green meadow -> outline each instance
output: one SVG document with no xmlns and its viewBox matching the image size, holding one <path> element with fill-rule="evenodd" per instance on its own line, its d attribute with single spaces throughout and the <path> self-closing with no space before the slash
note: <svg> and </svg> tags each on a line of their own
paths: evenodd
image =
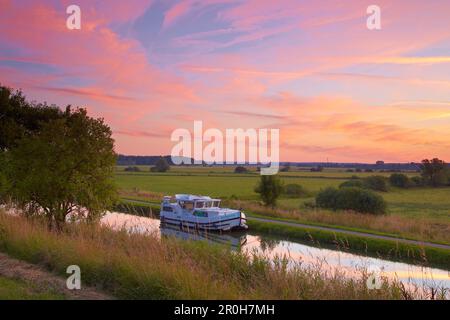
<svg viewBox="0 0 450 320">
<path fill-rule="evenodd" d="M 387 177 L 392 173 L 386 172 L 347 172 L 343 169 L 326 169 L 321 172 L 310 172 L 308 168 L 293 168 L 288 172 L 279 172 L 284 184 L 300 184 L 307 190 L 308 196 L 300 198 L 289 198 L 283 197 L 279 199 L 277 210 L 271 210 L 258 206 L 258 196 L 253 190 L 260 177 L 255 168 L 250 168 L 248 173 L 242 174 L 235 174 L 233 166 L 221 167 L 179 167 L 173 166 L 167 173 L 154 173 L 150 171 L 148 166 L 140 166 L 140 172 L 125 172 L 123 167 L 119 166 L 116 170 L 115 179 L 121 193 L 126 193 L 125 197 L 145 200 L 149 200 L 146 193 L 154 193 L 152 201 L 158 200 L 162 195 L 173 195 L 179 193 L 188 193 L 206 195 L 231 201 L 238 201 L 240 206 L 250 212 L 309 223 L 316 223 L 353 228 L 377 232 L 383 232 L 415 239 L 446 243 L 450 243 L 450 188 L 434 188 L 426 187 L 403 189 L 390 187 L 388 192 L 377 192 L 388 202 L 388 211 L 386 215 L 379 217 L 348 213 L 342 213 L 312 208 L 306 206 L 314 201 L 314 197 L 320 190 L 330 186 L 337 187 L 342 183 L 356 176 L 360 178 L 372 175 L 382 175 Z M 419 173 L 411 172 L 406 174 L 413 177 Z"/>
<path fill-rule="evenodd" d="M 172 167 L 169 173 L 150 173 L 148 166 L 140 166 L 141 172 L 133 173 L 124 172 L 124 167 L 117 167 L 116 182 L 121 190 L 134 190 L 155 192 L 171 195 L 179 193 L 203 194 L 221 198 L 235 198 L 243 200 L 255 200 L 259 197 L 253 190 L 259 179 L 259 175 L 255 170 L 245 174 L 233 174 L 234 167 Z M 428 217 L 450 221 L 450 188 L 420 188 L 400 189 L 391 187 L 388 192 L 379 192 L 389 204 L 389 214 L 410 217 Z M 322 172 L 310 172 L 303 169 L 279 174 L 285 184 L 301 184 L 312 196 L 300 199 L 290 198 L 282 198 L 279 202 L 280 206 L 293 209 L 301 208 L 303 203 L 311 201 L 317 192 L 327 187 L 337 187 L 343 182 L 352 178 L 352 176 L 364 177 L 372 175 L 383 175 L 388 177 L 391 173 L 383 172 L 369 173 L 365 172 L 359 173 L 352 173 L 335 170 L 326 170 Z M 407 173 L 412 177 L 418 173 Z"/>
</svg>

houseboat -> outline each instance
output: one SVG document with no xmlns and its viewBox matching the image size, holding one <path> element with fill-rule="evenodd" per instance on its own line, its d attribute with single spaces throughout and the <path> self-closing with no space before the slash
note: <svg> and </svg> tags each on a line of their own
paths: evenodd
<svg viewBox="0 0 450 320">
<path fill-rule="evenodd" d="M 162 224 L 167 224 L 176 225 L 182 228 L 188 228 L 211 231 L 226 231 L 248 229 L 246 222 L 246 216 L 242 211 L 238 210 L 220 207 L 221 199 L 213 199 L 207 196 L 200 196 L 185 194 L 177 194 L 174 198 L 167 196 L 164 197 L 161 205 L 160 218 Z"/>
</svg>

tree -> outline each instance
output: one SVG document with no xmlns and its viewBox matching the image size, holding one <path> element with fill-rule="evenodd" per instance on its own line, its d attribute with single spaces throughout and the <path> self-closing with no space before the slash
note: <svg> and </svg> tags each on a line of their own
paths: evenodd
<svg viewBox="0 0 450 320">
<path fill-rule="evenodd" d="M 255 192 L 260 194 L 261 199 L 266 206 L 270 206 L 275 207 L 278 198 L 283 191 L 283 186 L 281 181 L 278 176 L 274 175 L 262 175 L 258 184 L 255 188 Z"/>
<path fill-rule="evenodd" d="M 445 185 L 449 182 L 449 170 L 447 164 L 443 161 L 437 158 L 430 160 L 426 159 L 422 160 L 422 164 L 420 165 L 421 173 L 425 183 L 434 187 Z"/>
<path fill-rule="evenodd" d="M 166 159 L 167 158 L 165 158 L 161 156 L 157 161 L 155 164 L 155 166 L 150 169 L 153 172 L 165 172 L 169 170 L 170 170 L 170 166 Z"/>
<path fill-rule="evenodd" d="M 6 153 L 6 178 L 11 184 L 8 193 L 15 204 L 24 210 L 27 215 L 43 215 L 47 218 L 49 227 L 61 230 L 68 217 L 83 219 L 93 221 L 100 217 L 114 202 L 116 198 L 116 193 L 113 176 L 116 159 L 114 151 L 114 141 L 111 137 L 112 132 L 102 119 L 94 119 L 89 117 L 85 109 L 72 110 L 69 106 L 65 112 L 61 112 L 59 117 L 40 124 L 40 129 L 36 133 L 28 135 L 16 141 L 17 145 Z"/>
<path fill-rule="evenodd" d="M 10 149 L 16 146 L 19 140 L 24 137 L 29 136 L 39 131 L 43 123 L 60 118 L 63 112 L 55 106 L 49 106 L 45 104 L 41 104 L 31 103 L 26 100 L 22 92 L 18 91 L 13 92 L 10 88 L 0 86 L 0 152 Z"/>
</svg>

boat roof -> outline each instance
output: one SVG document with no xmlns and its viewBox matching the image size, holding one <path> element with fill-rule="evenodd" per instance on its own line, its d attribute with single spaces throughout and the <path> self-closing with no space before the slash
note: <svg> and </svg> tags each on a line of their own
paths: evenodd
<svg viewBox="0 0 450 320">
<path fill-rule="evenodd" d="M 220 201 L 220 199 L 212 199 L 211 197 L 207 196 L 203 196 L 187 194 L 177 194 L 176 193 L 175 198 L 177 201 L 196 201 L 200 200 L 209 201 Z"/>
</svg>

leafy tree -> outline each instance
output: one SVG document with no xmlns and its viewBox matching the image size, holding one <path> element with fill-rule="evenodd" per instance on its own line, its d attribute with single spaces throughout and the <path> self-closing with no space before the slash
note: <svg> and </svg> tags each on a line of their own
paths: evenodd
<svg viewBox="0 0 450 320">
<path fill-rule="evenodd" d="M 155 164 L 155 166 L 150 168 L 151 171 L 154 172 L 165 172 L 169 170 L 170 170 L 170 166 L 166 159 L 167 158 L 165 158 L 161 156 L 157 161 Z"/>
<path fill-rule="evenodd" d="M 31 103 L 26 100 L 22 92 L 18 91 L 13 92 L 12 89 L 6 87 L 0 86 L 0 152 L 10 149 L 17 145 L 18 141 L 22 138 L 33 134 L 39 131 L 43 123 L 60 118 L 62 115 L 62 111 L 58 108 L 54 106 L 49 106 L 45 104 L 41 104 Z"/>
<path fill-rule="evenodd" d="M 396 187 L 403 188 L 407 188 L 411 186 L 412 184 L 411 179 L 410 181 L 409 177 L 404 174 L 396 173 L 390 175 L 389 180 L 391 185 Z"/>
<path fill-rule="evenodd" d="M 278 198 L 283 191 L 283 186 L 281 181 L 278 176 L 274 175 L 262 175 L 258 184 L 255 188 L 255 192 L 260 194 L 261 199 L 266 206 L 270 206 L 275 207 Z"/>
<path fill-rule="evenodd" d="M 8 191 L 14 203 L 23 209 L 28 215 L 44 215 L 48 220 L 49 227 L 60 230 L 69 217 L 93 221 L 102 215 L 106 209 L 111 207 L 116 198 L 115 186 L 113 182 L 113 176 L 116 158 L 113 148 L 115 143 L 111 137 L 112 132 L 102 119 L 94 119 L 89 117 L 85 109 L 71 110 L 69 106 L 65 112 L 61 112 L 60 117 L 40 124 L 40 130 L 33 134 L 27 135 L 14 142 L 18 145 L 6 152 L 6 168 L 4 172 L 11 186 Z"/>
<path fill-rule="evenodd" d="M 426 159 L 422 160 L 422 164 L 420 165 L 421 173 L 425 183 L 434 187 L 445 185 L 449 182 L 449 170 L 447 165 L 444 161 L 437 158 L 430 160 Z"/>
</svg>

